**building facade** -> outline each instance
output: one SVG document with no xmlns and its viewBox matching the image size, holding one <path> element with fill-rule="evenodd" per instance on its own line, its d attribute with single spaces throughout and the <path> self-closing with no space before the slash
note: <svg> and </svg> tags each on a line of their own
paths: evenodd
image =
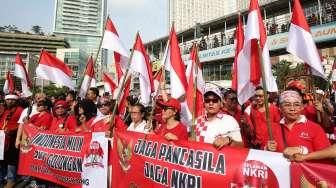
<svg viewBox="0 0 336 188">
<path fill-rule="evenodd" d="M 63 36 L 69 44 L 71 48 L 75 48 L 84 51 L 87 55 L 91 55 L 95 56 L 98 52 L 99 45 L 101 40 L 104 27 L 104 20 L 106 20 L 107 9 L 106 6 L 106 0 L 55 0 L 54 34 L 58 36 Z M 102 52 L 101 52 L 96 61 L 98 65 L 97 70 L 99 70 L 101 65 L 101 56 Z"/>
<path fill-rule="evenodd" d="M 177 33 L 180 44 L 182 57 L 186 62 L 190 57 L 189 53 L 192 45 L 195 41 L 200 47 L 199 57 L 202 64 L 203 72 L 203 76 L 206 82 L 217 84 L 226 87 L 230 86 L 232 64 L 233 64 L 235 52 L 235 31 L 237 23 L 238 9 L 234 13 L 200 24 L 203 36 L 194 39 L 195 28 L 193 26 Z M 320 53 L 323 58 L 323 64 L 328 75 L 332 65 L 335 60 L 336 52 L 336 2 L 332 0 L 307 0 L 302 2 L 307 21 L 311 28 L 311 32 L 316 43 Z M 291 11 L 291 5 L 289 0 L 267 0 L 259 1 L 264 23 L 267 31 L 268 43 L 270 48 L 271 62 L 274 64 L 282 60 L 286 60 L 295 63 L 301 63 L 299 59 L 295 58 L 286 52 L 286 48 L 288 37 L 288 30 L 290 25 Z M 145 45 L 150 56 L 155 60 L 161 59 L 168 37 L 166 36 L 146 43 Z M 245 7 L 239 10 L 243 18 L 243 22 L 246 23 L 248 14 L 249 0 L 244 0 L 239 2 L 239 7 Z"/>
<path fill-rule="evenodd" d="M 168 9 L 169 14 L 168 18 L 169 28 L 173 21 L 176 31 L 182 31 L 190 28 L 195 27 L 196 23 L 204 23 L 232 14 L 248 9 L 249 5 L 249 0 L 169 0 L 168 2 L 169 11 Z M 260 5 L 269 4 L 275 0 L 259 0 Z"/>
</svg>

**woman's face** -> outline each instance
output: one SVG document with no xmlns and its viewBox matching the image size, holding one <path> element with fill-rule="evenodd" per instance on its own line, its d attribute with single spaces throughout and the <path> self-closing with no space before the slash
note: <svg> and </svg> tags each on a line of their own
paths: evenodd
<svg viewBox="0 0 336 188">
<path fill-rule="evenodd" d="M 39 104 L 38 102 L 37 106 L 37 110 L 38 112 L 42 112 L 46 110 L 46 106 L 42 105 L 44 104 Z"/>
<path fill-rule="evenodd" d="M 170 107 L 164 106 L 162 112 L 162 119 L 165 121 L 169 120 L 170 118 L 174 118 L 175 114 L 176 114 L 176 110 L 174 108 Z"/>
<path fill-rule="evenodd" d="M 84 109 L 80 106 L 79 105 L 78 112 L 80 114 L 84 114 Z"/>
</svg>

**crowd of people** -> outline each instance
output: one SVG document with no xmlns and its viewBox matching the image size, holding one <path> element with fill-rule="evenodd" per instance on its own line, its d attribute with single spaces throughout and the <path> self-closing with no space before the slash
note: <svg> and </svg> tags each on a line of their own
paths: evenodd
<svg viewBox="0 0 336 188">
<path fill-rule="evenodd" d="M 27 136 L 24 130 L 25 126 L 32 126 L 39 130 L 51 130 L 57 132 L 71 132 L 75 133 L 101 131 L 105 132 L 107 137 L 113 137 L 113 133 L 116 129 L 128 131 L 133 131 L 146 134 L 156 134 L 169 141 L 183 140 L 209 143 L 219 150 L 226 146 L 243 147 L 277 152 L 281 152 L 289 159 L 295 161 L 302 161 L 315 159 L 320 160 L 328 158 L 335 158 L 335 145 L 331 146 L 331 142 L 335 141 L 335 93 L 329 96 L 321 90 L 315 90 L 315 97 L 308 97 L 299 81 L 292 81 L 286 90 L 277 95 L 265 93 L 262 87 L 257 87 L 254 96 L 245 105 L 239 105 L 236 92 L 231 89 L 220 89 L 216 87 L 206 88 L 204 95 L 204 115 L 195 119 L 195 127 L 183 121 L 182 105 L 180 100 L 170 97 L 168 93 L 163 92 L 157 97 L 155 109 L 142 105 L 136 96 L 129 96 L 125 113 L 121 114 L 117 112 L 112 120 L 112 113 L 116 101 L 107 96 L 99 96 L 98 88 L 90 88 L 85 99 L 78 99 L 75 92 L 70 91 L 64 96 L 53 97 L 37 92 L 32 99 L 28 98 L 24 99 L 14 94 L 7 94 L 0 101 L 0 129 L 6 133 L 4 160 L 0 161 L 0 183 L 7 188 L 15 186 L 18 180 L 17 173 L 19 149 L 27 143 Z M 32 182 L 30 177 L 20 177 L 27 182 Z M 269 98 L 269 104 L 265 105 L 265 97 Z M 265 115 L 268 107 L 269 117 Z"/>
</svg>

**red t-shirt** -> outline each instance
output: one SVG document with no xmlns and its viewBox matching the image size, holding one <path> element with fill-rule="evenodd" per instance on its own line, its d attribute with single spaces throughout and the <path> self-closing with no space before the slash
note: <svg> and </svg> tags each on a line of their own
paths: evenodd
<svg viewBox="0 0 336 188">
<path fill-rule="evenodd" d="M 292 147 L 303 146 L 307 148 L 309 152 L 309 153 L 323 149 L 331 145 L 324 131 L 321 127 L 321 126 L 309 120 L 305 119 L 304 120 L 293 125 L 292 129 L 286 128 L 288 127 L 282 124 L 281 124 L 273 131 L 277 131 L 277 135 L 282 135 L 277 137 L 275 139 L 278 144 L 278 146 L 277 151 L 281 152 L 284 150 L 285 146 L 281 128 L 280 126 L 283 126 L 283 130 L 285 137 L 287 147 Z"/>
<path fill-rule="evenodd" d="M 156 134 L 161 136 L 164 137 L 167 133 L 171 133 L 177 136 L 178 140 L 188 140 L 188 135 L 187 131 L 186 126 L 179 122 L 175 127 L 171 129 L 167 129 L 167 128 L 166 124 L 162 124 L 158 129 L 156 132 Z"/>
<path fill-rule="evenodd" d="M 77 121 L 74 115 L 69 115 L 67 118 L 65 117 L 59 118 L 58 118 L 54 116 L 51 123 L 49 130 L 57 130 L 61 127 L 58 126 L 61 124 L 63 124 L 64 128 L 69 130 L 70 131 L 75 131 L 75 129 L 77 126 Z M 67 119 L 65 121 L 65 118 Z"/>
<path fill-rule="evenodd" d="M 0 127 L 1 125 L 0 130 L 4 130 L 7 129 L 9 131 L 13 131 L 17 130 L 18 126 L 18 121 L 20 117 L 23 110 L 23 108 L 21 107 L 15 107 L 15 110 L 13 111 L 10 109 L 5 110 L 2 116 L 1 115 L 0 123 L 1 121 Z"/>
<path fill-rule="evenodd" d="M 49 112 L 45 112 L 41 113 L 41 112 L 37 114 L 34 114 L 30 119 L 30 124 L 31 122 L 34 126 L 45 129 L 49 129 L 50 126 L 53 118 L 52 117 L 50 113 Z"/>
<path fill-rule="evenodd" d="M 266 112 L 260 112 L 257 110 L 253 108 L 251 110 L 251 115 L 250 113 L 251 120 L 254 125 L 256 136 L 256 143 L 259 143 L 261 146 L 262 149 L 266 144 L 269 139 L 269 135 L 266 120 Z M 272 130 L 278 125 L 280 121 L 281 115 L 280 111 L 276 105 L 270 104 L 269 108 L 270 116 L 270 120 L 272 128 Z"/>
<path fill-rule="evenodd" d="M 303 114 L 307 119 L 316 123 L 318 123 L 317 118 L 317 111 L 314 105 L 310 105 L 308 104 L 304 107 Z"/>
</svg>

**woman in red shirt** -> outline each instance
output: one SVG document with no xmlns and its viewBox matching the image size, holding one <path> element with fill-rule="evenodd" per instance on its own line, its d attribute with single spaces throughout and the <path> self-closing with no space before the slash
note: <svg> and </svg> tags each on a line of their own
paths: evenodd
<svg viewBox="0 0 336 188">
<path fill-rule="evenodd" d="M 92 131 L 92 123 L 97 114 L 97 108 L 93 101 L 91 100 L 86 99 L 79 101 L 79 102 L 75 107 L 75 114 L 77 118 L 79 127 L 76 127 L 75 132 L 83 132 Z"/>
<path fill-rule="evenodd" d="M 159 135 L 163 137 L 169 141 L 182 140 L 188 140 L 188 135 L 187 130 L 185 125 L 180 122 L 180 118 L 179 115 L 181 108 L 180 102 L 177 99 L 171 98 L 169 100 L 158 104 L 163 108 L 162 115 L 163 124 L 159 127 L 157 131 L 155 131 L 157 135 Z"/>
</svg>

